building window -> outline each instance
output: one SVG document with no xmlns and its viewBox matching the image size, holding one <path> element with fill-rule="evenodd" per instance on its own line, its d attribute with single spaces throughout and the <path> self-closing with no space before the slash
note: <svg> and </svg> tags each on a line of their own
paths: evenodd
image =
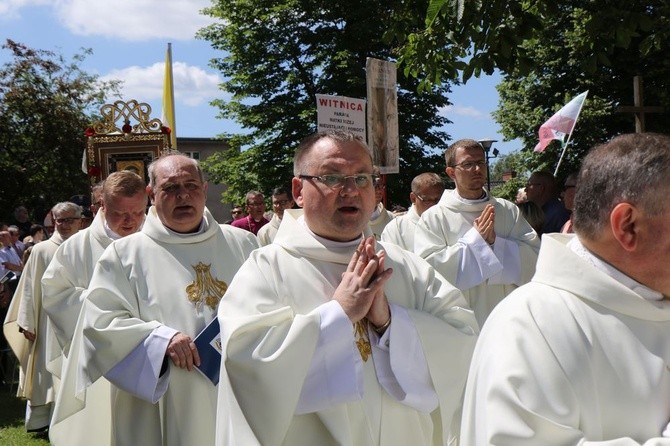
<svg viewBox="0 0 670 446">
<path fill-rule="evenodd" d="M 200 152 L 190 151 L 182 151 L 182 153 L 193 159 L 198 160 L 200 160 Z"/>
</svg>

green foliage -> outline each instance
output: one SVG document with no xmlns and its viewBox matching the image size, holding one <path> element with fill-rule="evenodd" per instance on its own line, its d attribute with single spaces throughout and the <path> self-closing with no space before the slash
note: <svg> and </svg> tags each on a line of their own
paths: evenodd
<svg viewBox="0 0 670 446">
<path fill-rule="evenodd" d="M 516 177 L 508 181 L 493 187 L 491 193 L 493 196 L 506 199 L 514 203 L 519 189 L 524 187 L 527 181 L 527 177 Z"/>
<path fill-rule="evenodd" d="M 538 140 L 537 132 L 541 124 L 560 108 L 579 93 L 590 90 L 557 175 L 560 181 L 572 171 L 578 170 L 581 160 L 589 148 L 618 134 L 635 131 L 634 118 L 631 113 L 617 113 L 618 105 L 633 105 L 633 76 L 643 75 L 645 103 L 649 105 L 660 105 L 670 110 L 670 62 L 657 44 L 659 35 L 667 36 L 670 29 L 670 5 L 660 1 L 599 1 L 589 2 L 563 2 L 562 15 L 547 23 L 544 29 L 534 39 L 523 44 L 526 53 L 535 70 L 530 76 L 517 69 L 510 71 L 498 88 L 501 103 L 494 115 L 506 139 L 520 138 L 524 145 L 526 168 L 531 171 L 544 169 L 554 172 L 562 146 L 555 140 L 541 155 L 530 152 Z M 670 132 L 670 122 L 665 114 L 646 114 L 646 131 Z"/>
<path fill-rule="evenodd" d="M 491 168 L 491 180 L 499 185 L 493 187 L 491 192 L 494 196 L 507 199 L 514 202 L 518 189 L 524 187 L 531 172 L 528 169 L 530 153 L 522 151 L 518 151 L 500 156 Z M 505 182 L 503 180 L 503 175 L 513 175 L 513 178 Z"/>
<path fill-rule="evenodd" d="M 497 160 L 491 167 L 490 172 L 492 181 L 502 181 L 505 174 L 512 173 L 516 176 L 520 176 L 526 178 L 530 175 L 530 171 L 527 168 L 528 157 L 526 152 L 513 152 L 511 153 L 500 156 Z"/>
<path fill-rule="evenodd" d="M 531 67 L 527 59 L 526 50 L 522 45 L 544 27 L 546 20 L 559 12 L 556 2 L 531 0 L 516 1 L 498 0 L 485 1 L 478 0 L 466 2 L 462 0 L 431 0 L 426 15 L 424 29 L 410 34 L 403 40 L 399 40 L 400 47 L 400 60 L 404 65 L 406 73 L 420 78 L 421 88 L 458 78 L 460 73 L 464 82 L 474 75 L 479 77 L 482 73 L 491 74 L 496 68 L 505 70 L 510 67 L 523 68 L 527 73 Z"/>
<path fill-rule="evenodd" d="M 267 194 L 276 185 L 289 184 L 292 174 L 292 155 L 300 140 L 316 130 L 316 94 L 332 94 L 362 98 L 366 96 L 365 64 L 367 56 L 394 61 L 398 55 L 392 43 L 423 27 L 424 3 L 410 5 L 400 0 L 374 0 L 364 3 L 326 3 L 313 0 L 218 0 L 204 12 L 220 21 L 200 31 L 199 37 L 210 41 L 213 47 L 223 51 L 224 56 L 212 61 L 212 66 L 221 72 L 225 79 L 221 87 L 232 96 L 230 100 L 217 100 L 212 104 L 220 109 L 220 116 L 234 120 L 249 132 L 244 135 L 223 135 L 231 138 L 231 151 L 203 162 L 203 166 L 212 181 L 225 183 L 229 186 L 222 199 L 227 202 L 240 202 L 246 191 L 257 188 Z M 443 163 L 439 155 L 446 147 L 448 135 L 436 129 L 449 122 L 438 114 L 439 109 L 449 104 L 447 98 L 448 86 L 429 86 L 418 95 L 419 81 L 400 73 L 398 98 L 400 145 L 400 174 L 389 176 L 387 190 L 389 204 L 406 202 L 412 177 L 424 171 L 440 171 Z"/>
<path fill-rule="evenodd" d="M 32 218 L 36 220 L 43 217 L 47 210 L 56 202 L 66 200 L 73 195 L 88 192 L 87 177 L 81 170 L 81 158 L 85 143 L 83 131 L 91 120 L 91 111 L 104 102 L 105 92 L 115 85 L 100 83 L 96 76 L 88 75 L 79 68 L 80 63 L 90 51 L 84 51 L 69 62 L 49 51 L 31 49 L 8 39 L 2 48 L 12 53 L 14 59 L 0 68 L 0 172 L 0 219 L 7 221 L 16 205 L 23 204 L 33 212 Z"/>
<path fill-rule="evenodd" d="M 582 73 L 593 74 L 617 62 L 616 56 L 620 50 L 633 48 L 645 57 L 661 50 L 670 35 L 668 24 L 668 4 L 664 0 L 642 1 L 617 0 L 613 1 L 599 0 L 587 2 L 580 0 L 493 0 L 487 1 L 431 0 L 426 12 L 425 27 L 398 40 L 405 73 L 418 77 L 422 88 L 456 78 L 460 70 L 463 81 L 483 73 L 491 74 L 494 69 L 526 75 L 542 70 L 542 66 L 536 65 L 533 53 L 533 42 L 542 42 L 548 37 L 547 29 L 570 18 L 578 7 L 585 12 L 579 23 L 582 39 L 573 41 L 580 48 L 583 57 L 570 61 Z M 667 58 L 660 58 L 659 63 L 666 63 Z M 559 40 L 558 49 L 562 47 Z"/>
</svg>

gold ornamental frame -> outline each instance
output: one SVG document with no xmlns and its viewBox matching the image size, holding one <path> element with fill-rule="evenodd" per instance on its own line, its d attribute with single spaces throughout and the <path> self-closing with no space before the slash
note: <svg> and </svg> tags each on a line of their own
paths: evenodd
<svg viewBox="0 0 670 446">
<path fill-rule="evenodd" d="M 140 103 L 134 99 L 126 102 L 120 100 L 110 104 L 105 104 L 100 109 L 102 119 L 94 123 L 86 129 L 85 134 L 87 138 L 87 160 L 88 174 L 92 184 L 104 179 L 111 173 L 119 170 L 128 169 L 135 171 L 146 181 L 148 177 L 147 166 L 164 152 L 171 150 L 170 135 L 171 129 L 163 125 L 160 119 L 151 118 L 151 107 L 146 103 Z"/>
</svg>

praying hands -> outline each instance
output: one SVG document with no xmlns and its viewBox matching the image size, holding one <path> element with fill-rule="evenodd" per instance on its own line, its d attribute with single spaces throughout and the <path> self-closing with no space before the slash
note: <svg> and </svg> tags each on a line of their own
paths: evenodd
<svg viewBox="0 0 670 446">
<path fill-rule="evenodd" d="M 392 269 L 384 269 L 384 263 L 385 255 L 384 251 L 374 252 L 375 240 L 372 236 L 361 241 L 342 276 L 342 279 L 332 298 L 340 304 L 347 315 L 354 324 L 365 317 L 376 327 L 382 326 L 390 319 L 390 312 L 384 291 L 384 284 L 391 277 Z"/>
<path fill-rule="evenodd" d="M 493 245 L 495 241 L 496 237 L 494 228 L 495 224 L 495 210 L 493 205 L 489 204 L 488 203 L 480 215 L 480 216 L 475 219 L 473 224 L 476 229 L 484 239 L 489 245 Z"/>
</svg>

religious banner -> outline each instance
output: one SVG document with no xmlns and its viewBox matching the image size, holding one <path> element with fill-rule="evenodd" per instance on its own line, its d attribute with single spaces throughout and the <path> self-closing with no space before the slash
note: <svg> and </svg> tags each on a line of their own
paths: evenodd
<svg viewBox="0 0 670 446">
<path fill-rule="evenodd" d="M 317 106 L 317 125 L 319 131 L 339 129 L 348 131 L 359 137 L 364 141 L 366 140 L 365 117 L 366 104 L 364 99 L 351 98 L 343 96 L 337 96 L 316 94 Z"/>
<path fill-rule="evenodd" d="M 397 76 L 395 63 L 377 59 L 368 58 L 366 64 L 367 96 L 369 107 L 367 119 L 368 127 L 368 145 L 372 151 L 374 164 L 379 167 L 381 174 L 399 173 L 399 140 L 396 81 Z"/>
<path fill-rule="evenodd" d="M 148 165 L 165 151 L 171 148 L 170 139 L 171 129 L 163 124 L 160 119 L 151 117 L 151 108 L 149 104 L 139 102 L 135 99 L 126 102 L 119 99 L 112 104 L 104 104 L 100 109 L 101 120 L 92 123 L 83 133 L 87 138 L 87 144 L 82 161 L 82 169 L 88 174 L 90 183 L 94 184 L 104 179 L 113 172 L 121 170 L 131 170 L 147 181 L 148 177 Z"/>
</svg>

